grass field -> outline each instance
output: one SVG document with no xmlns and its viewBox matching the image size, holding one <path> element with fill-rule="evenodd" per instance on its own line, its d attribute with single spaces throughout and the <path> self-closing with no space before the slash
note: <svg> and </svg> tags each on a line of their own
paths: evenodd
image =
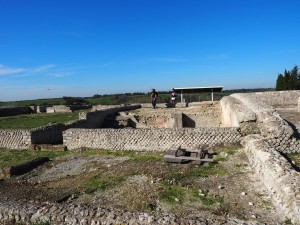
<svg viewBox="0 0 300 225">
<path fill-rule="evenodd" d="M 30 129 L 55 123 L 64 123 L 78 119 L 78 112 L 74 112 L 76 113 L 57 113 L 49 114 L 45 113 L 39 114 L 30 114 L 22 115 L 7 117 L 0 117 L 0 129 Z"/>
</svg>

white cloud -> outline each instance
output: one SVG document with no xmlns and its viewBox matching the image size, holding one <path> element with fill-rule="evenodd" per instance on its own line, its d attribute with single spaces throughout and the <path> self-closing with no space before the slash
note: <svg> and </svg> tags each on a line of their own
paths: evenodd
<svg viewBox="0 0 300 225">
<path fill-rule="evenodd" d="M 0 76 L 12 75 L 17 74 L 24 72 L 28 71 L 26 70 L 28 69 L 20 68 L 13 68 L 5 67 L 4 65 L 0 64 Z"/>
<path fill-rule="evenodd" d="M 23 76 L 29 76 L 34 75 L 37 73 L 46 72 L 55 67 L 55 65 L 51 64 L 44 65 L 33 68 L 13 68 L 5 66 L 2 64 L 0 64 L 0 76 L 14 75 Z"/>
<path fill-rule="evenodd" d="M 52 64 L 48 64 L 46 65 L 40 66 L 36 68 L 33 69 L 32 72 L 37 72 L 35 73 L 47 71 L 48 70 L 56 66 Z"/>
</svg>

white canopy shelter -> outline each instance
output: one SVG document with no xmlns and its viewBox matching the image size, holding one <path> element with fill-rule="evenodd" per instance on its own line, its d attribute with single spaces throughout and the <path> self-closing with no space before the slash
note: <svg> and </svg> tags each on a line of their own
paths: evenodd
<svg viewBox="0 0 300 225">
<path fill-rule="evenodd" d="M 178 88 L 174 88 L 174 89 L 177 93 L 181 93 L 181 102 L 183 102 L 183 94 L 186 93 L 198 93 L 211 92 L 211 98 L 212 102 L 214 100 L 214 96 L 213 93 L 216 92 L 221 92 L 223 88 L 223 86 L 210 86 L 206 87 L 190 87 Z"/>
</svg>

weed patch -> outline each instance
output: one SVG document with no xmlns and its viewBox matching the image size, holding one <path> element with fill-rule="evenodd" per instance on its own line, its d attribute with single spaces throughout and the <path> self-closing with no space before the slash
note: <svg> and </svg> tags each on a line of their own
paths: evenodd
<svg viewBox="0 0 300 225">
<path fill-rule="evenodd" d="M 171 205 L 176 204 L 177 204 L 184 201 L 185 199 L 185 193 L 186 189 L 183 187 L 179 185 L 172 185 L 167 183 L 163 183 L 163 188 L 160 193 L 159 195 L 159 199 L 164 202 Z"/>
</svg>

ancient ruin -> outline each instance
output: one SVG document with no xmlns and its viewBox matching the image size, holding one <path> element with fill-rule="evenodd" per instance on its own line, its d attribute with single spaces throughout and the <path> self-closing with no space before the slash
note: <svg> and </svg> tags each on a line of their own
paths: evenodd
<svg viewBox="0 0 300 225">
<path fill-rule="evenodd" d="M 300 91 L 282 91 L 280 92 L 271 92 L 234 94 L 222 98 L 220 102 L 206 102 L 202 103 L 178 104 L 178 108 L 168 108 L 164 105 L 158 105 L 158 109 L 152 110 L 147 104 L 118 106 L 96 106 L 89 112 L 80 113 L 78 120 L 68 124 L 58 124 L 27 130 L 0 130 L 0 147 L 15 149 L 25 149 L 32 145 L 45 144 L 57 144 L 65 146 L 68 150 L 79 149 L 101 149 L 147 151 L 165 151 L 173 146 L 180 146 L 184 148 L 193 148 L 197 146 L 213 146 L 221 144 L 232 144 L 241 143 L 253 170 L 272 197 L 272 199 L 283 212 L 286 218 L 290 219 L 293 224 L 300 224 L 300 174 L 298 169 L 283 156 L 287 153 L 300 153 L 300 144 L 299 133 L 295 121 L 289 120 L 286 111 L 290 109 L 297 113 L 299 107 Z M 132 223 L 151 224 L 170 223 L 180 223 L 180 219 L 154 218 L 147 214 L 124 212 L 115 214 L 107 209 L 99 208 L 85 208 L 84 206 L 51 204 L 24 203 L 9 201 L 0 200 L 0 222 L 13 218 L 17 221 L 32 222 L 47 221 L 50 217 L 53 224 L 101 224 L 105 221 L 115 223 L 126 223 L 131 217 Z M 200 219 L 194 219 L 193 223 L 206 224 Z M 229 224 L 235 224 L 232 220 Z"/>
</svg>

